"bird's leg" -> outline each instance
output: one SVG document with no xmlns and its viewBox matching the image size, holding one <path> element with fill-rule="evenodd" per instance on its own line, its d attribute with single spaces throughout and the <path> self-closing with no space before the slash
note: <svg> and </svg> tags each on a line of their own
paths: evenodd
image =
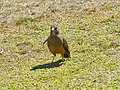
<svg viewBox="0 0 120 90">
<path fill-rule="evenodd" d="M 65 61 L 65 59 L 66 58 L 62 57 L 62 61 Z"/>
<path fill-rule="evenodd" d="M 56 55 L 54 53 L 53 59 L 51 63 L 53 63 L 54 59 Z"/>
</svg>

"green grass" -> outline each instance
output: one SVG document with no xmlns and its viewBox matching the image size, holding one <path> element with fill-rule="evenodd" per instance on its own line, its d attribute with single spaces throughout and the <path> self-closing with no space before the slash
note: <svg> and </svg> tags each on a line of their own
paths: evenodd
<svg viewBox="0 0 120 90">
<path fill-rule="evenodd" d="M 0 19 L 1 17 L 0 26 L 0 50 L 3 49 L 4 51 L 0 56 L 0 90 L 109 90 L 119 90 L 120 88 L 120 27 L 120 0 L 110 0 L 106 1 L 92 0 L 92 2 L 88 0 L 75 0 L 77 1 L 71 0 L 26 0 L 27 1 L 21 0 L 12 0 L 6 1 L 2 0 L 0 3 Z M 58 54 L 55 58 L 54 63 L 55 64 L 51 64 L 52 59 L 52 55 L 49 51 L 46 44 L 43 47 L 43 41 L 49 36 L 50 30 L 50 25 L 54 23 L 54 22 L 58 22 L 58 27 L 60 31 L 62 36 L 66 37 L 69 44 L 71 54 L 71 58 L 67 59 L 63 62 Z"/>
</svg>

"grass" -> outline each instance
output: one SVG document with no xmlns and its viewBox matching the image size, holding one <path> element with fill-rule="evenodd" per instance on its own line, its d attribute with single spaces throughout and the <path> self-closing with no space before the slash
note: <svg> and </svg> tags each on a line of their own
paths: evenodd
<svg viewBox="0 0 120 90">
<path fill-rule="evenodd" d="M 83 1 L 77 0 L 76 1 L 72 0 L 31 0 L 12 0 L 6 1 L 2 0 L 0 3 L 0 19 L 1 17 L 0 26 L 0 49 L 4 50 L 0 57 L 0 90 L 108 90 L 106 89 L 115 90 L 119 90 L 120 86 L 119 82 L 120 82 L 120 0 L 110 0 L 106 1 L 92 0 L 93 1 L 87 0 Z M 64 61 L 62 61 L 60 55 L 56 56 L 54 63 L 51 64 L 52 59 L 52 55 L 49 51 L 46 45 L 43 47 L 43 42 L 49 35 L 50 29 L 50 25 L 55 22 L 59 23 L 57 24 L 60 31 L 62 36 L 66 37 L 69 44 L 71 54 L 71 58 Z"/>
</svg>

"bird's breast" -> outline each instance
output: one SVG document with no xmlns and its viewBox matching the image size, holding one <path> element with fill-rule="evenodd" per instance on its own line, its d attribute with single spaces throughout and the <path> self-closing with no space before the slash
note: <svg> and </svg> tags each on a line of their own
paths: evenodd
<svg viewBox="0 0 120 90">
<path fill-rule="evenodd" d="M 49 49 L 50 49 L 51 52 L 60 53 L 60 52 L 64 52 L 64 50 L 62 40 L 60 37 L 56 36 L 49 36 L 47 44 Z"/>
</svg>

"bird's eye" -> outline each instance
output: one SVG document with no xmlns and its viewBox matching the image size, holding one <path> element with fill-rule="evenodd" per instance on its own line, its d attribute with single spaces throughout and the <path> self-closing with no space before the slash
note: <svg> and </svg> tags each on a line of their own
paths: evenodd
<svg viewBox="0 0 120 90">
<path fill-rule="evenodd" d="M 56 30 L 57 28 L 58 27 L 53 28 Z"/>
</svg>

